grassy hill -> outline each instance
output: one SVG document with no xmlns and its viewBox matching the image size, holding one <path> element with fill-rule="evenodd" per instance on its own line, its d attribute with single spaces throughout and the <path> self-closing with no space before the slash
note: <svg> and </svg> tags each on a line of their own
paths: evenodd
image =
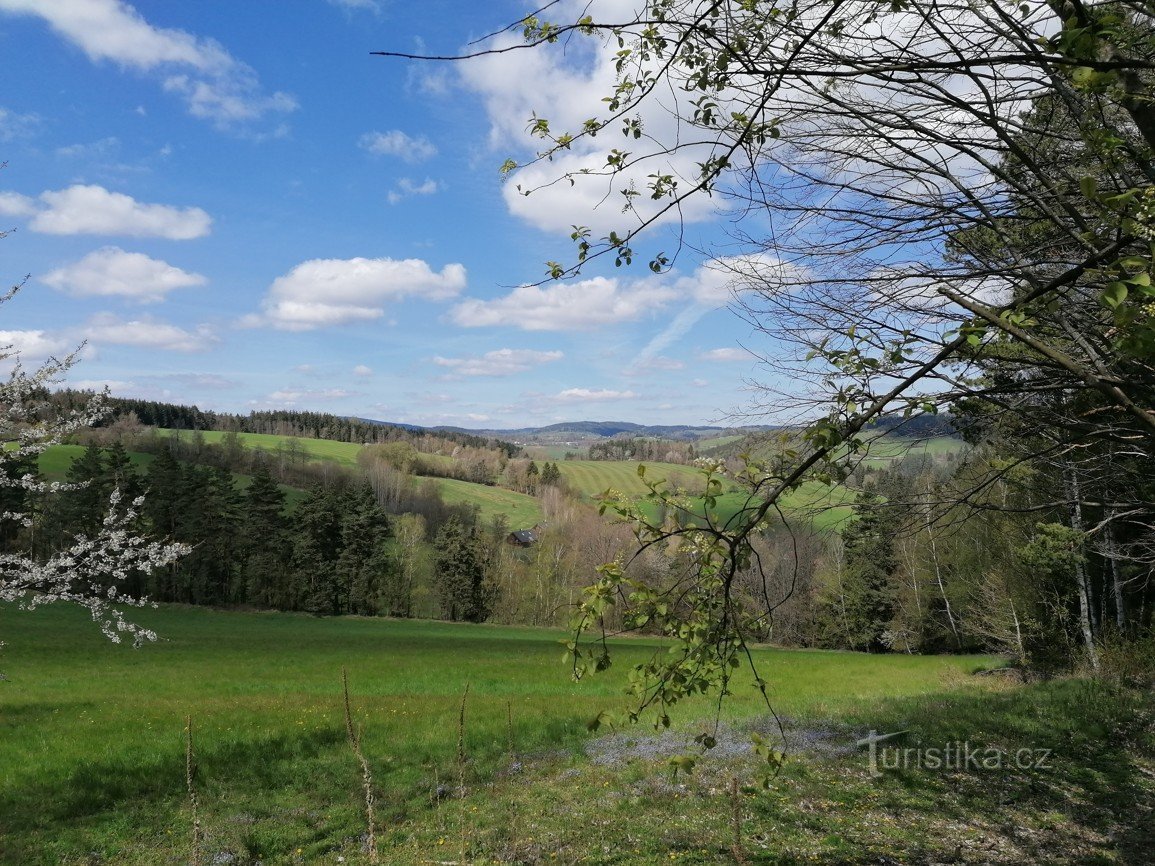
<svg viewBox="0 0 1155 866">
<path fill-rule="evenodd" d="M 562 461 L 557 464 L 566 482 L 574 489 L 591 498 L 611 488 L 628 497 L 640 497 L 647 493 L 645 482 L 638 474 L 638 465 L 646 465 L 646 479 L 651 481 L 666 480 L 672 486 L 688 486 L 692 490 L 699 477 L 694 467 L 660 462 L 612 461 Z M 816 482 L 807 482 L 798 490 L 782 498 L 783 511 L 801 520 L 809 520 L 820 529 L 835 528 L 849 517 L 854 492 L 844 487 L 832 487 Z M 748 505 L 746 494 L 736 491 L 719 496 L 716 509 L 720 522 L 726 522 L 735 512 Z M 700 511 L 702 506 L 696 505 L 693 510 Z"/>
<path fill-rule="evenodd" d="M 140 620 L 160 633 L 163 642 L 137 650 L 104 642 L 81 611 L 50 606 L 28 614 L 0 604 L 0 631 L 6 640 L 0 726 L 0 862 L 29 866 L 95 862 L 134 866 L 192 861 L 193 818 L 186 783 L 185 720 L 192 718 L 200 863 L 366 864 L 361 768 L 347 743 L 340 674 L 347 667 L 353 723 L 359 727 L 376 797 L 376 834 L 382 863 L 537 863 L 644 864 L 959 862 L 1141 863 L 1151 851 L 1155 746 L 1143 739 L 1152 696 L 1089 682 L 1066 679 L 1026 686 L 968 673 L 997 661 L 987 657 L 880 655 L 762 649 L 754 651 L 788 731 L 788 757 L 780 773 L 763 790 L 749 732 L 775 730 L 745 672 L 736 679 L 714 749 L 690 775 L 671 776 L 669 758 L 691 749 L 693 735 L 710 729 L 711 702 L 704 697 L 676 707 L 674 730 L 659 735 L 644 725 L 592 736 L 585 723 L 600 710 L 619 707 L 627 668 L 657 646 L 648 640 L 612 640 L 617 664 L 605 674 L 574 684 L 559 658 L 560 632 L 535 629 L 167 608 L 140 611 Z M 869 730 L 906 732 L 902 746 L 940 747 L 957 742 L 1012 758 L 1019 749 L 1049 749 L 1047 767 L 899 768 L 872 775 L 868 755 L 853 744 Z M 466 762 L 455 760 L 460 731 Z"/>
<path fill-rule="evenodd" d="M 543 520 L 539 502 L 535 497 L 497 487 L 477 484 L 454 479 L 434 479 L 445 503 L 477 505 L 482 522 L 488 522 L 498 514 L 506 514 L 511 529 L 529 528 Z"/>
<path fill-rule="evenodd" d="M 355 466 L 358 454 L 363 446 L 359 444 L 317 439 L 289 437 L 266 434 L 237 433 L 238 440 L 247 448 L 259 448 L 271 453 L 294 443 L 302 449 L 312 460 L 330 460 L 345 466 Z M 215 444 L 220 443 L 226 434 L 218 431 L 203 431 L 202 435 L 207 443 Z M 163 435 L 172 435 L 178 431 L 160 430 Z M 192 435 L 187 431 L 179 431 L 180 436 Z"/>
</svg>

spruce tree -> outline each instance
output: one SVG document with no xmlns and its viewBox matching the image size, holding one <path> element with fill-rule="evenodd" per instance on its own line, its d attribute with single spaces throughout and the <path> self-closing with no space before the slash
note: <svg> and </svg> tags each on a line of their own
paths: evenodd
<svg viewBox="0 0 1155 866">
<path fill-rule="evenodd" d="M 894 520 L 888 518 L 883 500 L 872 490 L 868 489 L 859 494 L 854 504 L 855 518 L 844 531 L 845 571 L 843 578 L 846 635 L 853 649 L 881 652 L 888 648 L 885 636 L 895 611 L 895 595 L 891 579 L 897 565 L 893 547 L 895 532 Z"/>
<path fill-rule="evenodd" d="M 258 459 L 255 464 L 251 483 L 243 498 L 243 564 L 247 603 L 265 607 L 284 607 L 290 596 L 285 573 L 288 562 L 286 547 L 286 524 L 284 516 L 284 495 L 275 482 L 264 459 Z"/>
</svg>

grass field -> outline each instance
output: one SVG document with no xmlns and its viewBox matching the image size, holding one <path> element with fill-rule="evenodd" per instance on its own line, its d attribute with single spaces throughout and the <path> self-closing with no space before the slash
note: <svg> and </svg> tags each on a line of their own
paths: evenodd
<svg viewBox="0 0 1155 866">
<path fill-rule="evenodd" d="M 628 497 L 637 497 L 648 493 L 645 483 L 638 473 L 639 462 L 634 461 L 563 461 L 557 465 L 563 476 L 572 488 L 589 497 L 595 497 L 608 489 L 614 489 Z M 782 498 L 782 512 L 801 520 L 807 520 L 820 529 L 836 528 L 852 514 L 849 505 L 855 494 L 844 487 L 833 487 L 816 482 L 807 482 L 798 490 Z M 653 481 L 666 480 L 670 486 L 693 485 L 698 483 L 697 469 L 692 466 L 646 461 L 646 479 Z M 747 497 L 739 492 L 731 492 L 719 497 L 716 508 L 719 521 L 723 523 L 739 510 L 748 505 Z M 699 503 L 691 506 L 695 514 L 702 511 Z"/>
<path fill-rule="evenodd" d="M 539 501 L 534 497 L 502 488 L 471 483 L 455 479 L 434 478 L 445 502 L 451 504 L 478 505 L 481 520 L 486 523 L 499 514 L 506 514 L 511 529 L 522 529 L 531 527 L 543 520 Z"/>
<path fill-rule="evenodd" d="M 907 438 L 890 435 L 868 437 L 868 444 L 862 455 L 864 464 L 871 469 L 885 468 L 897 459 L 907 456 L 923 456 L 939 459 L 962 453 L 969 447 L 964 441 L 955 437 L 939 436 L 922 439 L 916 438 Z"/>
<path fill-rule="evenodd" d="M 306 454 L 312 459 L 330 460 L 345 466 L 356 466 L 357 455 L 363 446 L 359 444 L 307 438 L 296 438 L 295 440 Z M 266 434 L 238 433 L 238 439 L 245 448 L 260 448 L 272 454 L 295 437 L 289 437 Z M 219 443 L 226 434 L 218 431 L 203 431 L 205 442 L 212 444 Z M 162 429 L 158 432 L 171 436 L 175 431 Z M 192 435 L 187 431 L 178 431 L 184 436 Z"/>
<path fill-rule="evenodd" d="M 641 641 L 616 642 L 617 664 L 607 675 L 576 685 L 566 678 L 556 631 L 168 608 L 140 612 L 165 640 L 139 650 L 106 644 L 79 612 L 49 607 L 30 614 L 0 606 L 0 632 L 8 643 L 0 659 L 7 681 L 0 685 L 0 863 L 191 863 L 192 818 L 186 791 L 184 722 L 193 717 L 201 863 L 359 863 L 365 826 L 359 766 L 347 746 L 339 677 L 348 668 L 354 716 L 373 775 L 382 863 L 732 863 L 734 811 L 746 863 L 884 863 L 883 851 L 906 863 L 971 845 L 980 862 L 1034 862 L 1021 849 L 1056 852 L 1057 842 L 1108 863 L 1149 838 L 1141 815 L 1155 803 L 1136 724 L 1151 707 L 1075 680 L 1025 688 L 967 675 L 995 660 L 980 657 L 871 656 L 814 651 L 757 651 L 777 709 L 786 715 L 794 755 L 767 791 L 758 787 L 745 731 L 767 724 L 746 678 L 736 687 L 716 749 L 692 775 L 671 779 L 666 761 L 710 707 L 705 701 L 678 707 L 676 730 L 658 737 L 643 726 L 600 738 L 587 734 L 586 721 L 600 710 L 619 706 L 624 665 L 652 648 Z M 1018 744 L 1053 747 L 1056 770 L 1029 774 L 890 772 L 875 780 L 852 741 L 870 729 L 908 729 L 930 743 L 947 736 L 1008 747 Z M 465 765 L 455 761 L 462 693 L 468 685 L 464 733 Z M 736 796 L 729 794 L 731 776 L 743 780 Z"/>
</svg>

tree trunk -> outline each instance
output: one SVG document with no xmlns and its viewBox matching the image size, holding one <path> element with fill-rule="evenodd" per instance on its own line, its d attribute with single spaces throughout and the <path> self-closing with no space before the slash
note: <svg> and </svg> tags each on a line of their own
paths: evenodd
<svg viewBox="0 0 1155 866">
<path fill-rule="evenodd" d="M 1093 629 L 1091 589 L 1084 562 L 1081 558 L 1076 564 L 1075 573 L 1079 599 L 1080 617 L 1080 625 L 1089 661 L 1093 670 L 1098 672 L 1100 668 Z M 1080 533 L 1084 532 L 1082 516 L 1082 507 L 1077 477 L 1069 464 L 1064 464 L 1064 472 L 1070 508 L 1071 528 Z"/>
</svg>

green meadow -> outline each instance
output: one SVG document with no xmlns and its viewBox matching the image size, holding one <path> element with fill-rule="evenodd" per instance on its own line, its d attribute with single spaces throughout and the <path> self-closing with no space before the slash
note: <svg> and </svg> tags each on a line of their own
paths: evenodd
<svg viewBox="0 0 1155 866">
<path fill-rule="evenodd" d="M 506 515 L 510 529 L 522 529 L 531 527 L 542 521 L 542 512 L 539 502 L 535 497 L 498 487 L 472 483 L 456 479 L 436 478 L 436 482 L 444 502 L 451 504 L 465 504 L 477 507 L 483 524 L 500 514 Z"/>
<path fill-rule="evenodd" d="M 359 444 L 320 439 L 289 437 L 269 434 L 237 433 L 237 438 L 245 448 L 259 448 L 271 453 L 285 447 L 287 443 L 295 442 L 310 459 L 321 460 L 329 460 L 345 466 L 355 466 L 358 454 L 363 446 Z M 227 434 L 219 431 L 201 431 L 205 442 L 212 444 L 220 443 Z M 192 435 L 187 431 L 160 430 L 165 435 L 179 434 L 186 437 Z"/>
<path fill-rule="evenodd" d="M 575 490 L 592 499 L 611 488 L 627 497 L 641 497 L 647 493 L 646 481 L 656 482 L 664 480 L 668 489 L 699 484 L 700 476 L 696 467 L 660 462 L 614 461 L 564 461 L 557 464 L 566 482 Z M 853 513 L 850 506 L 855 494 L 847 488 L 810 481 L 781 499 L 781 504 L 784 515 L 811 522 L 820 529 L 836 528 Z M 717 498 L 715 509 L 719 523 L 724 523 L 740 510 L 752 504 L 746 494 L 733 489 Z M 691 497 L 688 504 L 691 512 L 701 515 L 703 508 L 702 500 Z M 649 506 L 644 510 L 652 520 L 656 515 L 656 510 Z M 645 478 L 638 474 L 638 465 L 645 465 Z"/>
<path fill-rule="evenodd" d="M 375 794 L 375 834 L 383 862 L 733 863 L 730 814 L 739 809 L 739 837 L 748 863 L 797 862 L 780 856 L 785 850 L 844 856 L 856 834 L 893 847 L 911 843 L 904 835 L 875 839 L 878 809 L 919 808 L 932 817 L 949 800 L 954 820 L 973 805 L 937 775 L 872 779 L 861 754 L 808 755 L 804 746 L 766 790 L 748 745 L 748 730 L 774 728 L 745 674 L 724 709 L 720 754 L 705 757 L 695 775 L 671 780 L 668 756 L 687 747 L 670 741 L 703 730 L 714 706 L 704 699 L 677 707 L 674 732 L 657 735 L 646 725 L 594 736 L 586 723 L 602 710 L 621 709 L 625 668 L 656 648 L 644 640 L 615 641 L 616 665 L 606 674 L 578 684 L 568 678 L 555 630 L 176 608 L 142 609 L 138 619 L 160 632 L 161 641 L 137 650 L 105 642 L 81 613 L 60 606 L 27 613 L 0 606 L 1 667 L 8 680 L 0 684 L 0 862 L 16 864 L 193 862 L 193 820 L 187 787 L 185 719 L 192 718 L 199 862 L 261 863 L 367 863 L 361 770 L 347 743 L 340 674 L 347 669 L 354 724 L 359 728 Z M 1059 805 L 1051 785 L 1075 786 L 1096 805 L 1126 779 L 1128 796 L 1150 797 L 1127 744 L 1139 707 L 1079 682 L 1012 688 L 971 673 L 998 663 L 988 657 L 928 657 L 762 649 L 755 654 L 790 736 L 803 744 L 816 731 L 832 732 L 841 749 L 867 730 L 916 729 L 927 736 L 968 736 L 1009 746 L 1019 742 L 1050 744 L 1064 755 L 1128 757 L 1111 778 L 1067 764 L 1055 778 L 1043 777 L 1045 797 L 1013 801 L 1035 824 L 1067 825 L 1076 819 Z M 1092 708 L 1109 717 L 1095 728 L 1087 718 Z M 1096 740 L 1106 724 L 1121 732 Z M 466 760 L 456 759 L 460 734 Z"/>
</svg>

